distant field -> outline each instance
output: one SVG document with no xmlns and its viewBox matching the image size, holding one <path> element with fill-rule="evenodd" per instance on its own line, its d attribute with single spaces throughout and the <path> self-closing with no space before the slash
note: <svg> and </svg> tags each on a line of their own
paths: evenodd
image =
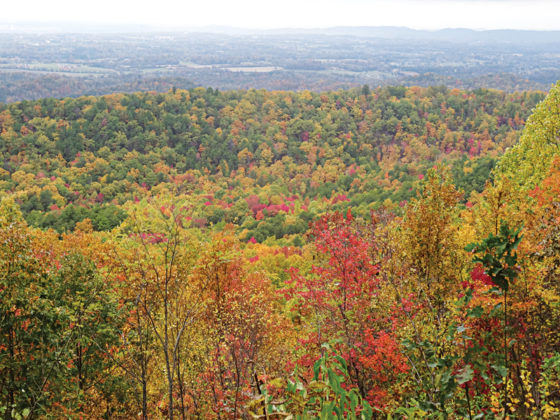
<svg viewBox="0 0 560 420">
<path fill-rule="evenodd" d="M 243 34 L 213 33 L 119 34 L 70 34 L 54 33 L 41 35 L 5 33 L 0 35 L 0 101 L 13 101 L 52 96 L 78 96 L 84 94 L 100 94 L 130 90 L 136 84 L 141 91 L 149 86 L 159 92 L 172 86 L 183 88 L 202 86 L 228 90 L 232 89 L 307 90 L 320 91 L 368 85 L 372 87 L 396 85 L 417 86 L 442 86 L 465 89 L 490 88 L 508 91 L 547 90 L 560 76 L 560 44 L 554 34 L 536 32 L 529 35 L 523 32 L 500 33 L 443 31 L 435 33 L 396 31 L 388 33 L 372 28 L 360 31 L 326 30 L 322 32 L 259 32 Z M 145 83 L 147 77 L 155 83 Z"/>
</svg>

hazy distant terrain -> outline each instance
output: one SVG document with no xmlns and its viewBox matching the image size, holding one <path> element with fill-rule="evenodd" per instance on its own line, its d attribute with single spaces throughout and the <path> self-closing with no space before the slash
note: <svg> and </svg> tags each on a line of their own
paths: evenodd
<svg viewBox="0 0 560 420">
<path fill-rule="evenodd" d="M 222 89 L 257 88 L 299 90 L 303 89 L 322 90 L 367 85 L 443 85 L 470 89 L 482 87 L 509 90 L 548 89 L 560 76 L 560 32 L 514 31 L 475 31 L 463 29 L 433 31 L 420 31 L 403 28 L 333 28 L 321 30 L 280 30 L 255 32 L 218 28 L 196 33 L 178 32 L 147 32 L 135 27 L 126 27 L 129 33 L 111 34 L 112 26 L 95 33 L 78 33 L 77 27 L 65 28 L 75 33 L 56 32 L 56 28 L 42 27 L 33 32 L 33 27 L 15 28 L 0 25 L 0 101 L 6 102 L 52 96 L 56 97 L 144 90 L 166 91 L 171 87 L 207 86 Z"/>
</svg>

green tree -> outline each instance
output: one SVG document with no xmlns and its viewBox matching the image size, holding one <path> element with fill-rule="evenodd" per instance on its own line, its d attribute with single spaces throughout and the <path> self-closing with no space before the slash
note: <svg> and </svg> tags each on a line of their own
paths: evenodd
<svg viewBox="0 0 560 420">
<path fill-rule="evenodd" d="M 535 110 L 528 120 L 518 144 L 510 150 L 501 158 L 497 170 L 497 175 L 507 177 L 513 180 L 522 187 L 528 189 L 533 187 L 543 179 L 555 155 L 560 154 L 560 81 L 553 86 L 548 95 L 542 102 L 538 104 Z"/>
</svg>

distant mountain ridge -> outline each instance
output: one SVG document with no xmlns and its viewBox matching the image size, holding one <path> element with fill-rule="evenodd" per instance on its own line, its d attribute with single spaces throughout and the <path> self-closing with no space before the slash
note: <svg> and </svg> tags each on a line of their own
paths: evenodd
<svg viewBox="0 0 560 420">
<path fill-rule="evenodd" d="M 252 29 L 229 26 L 203 26 L 199 27 L 161 26 L 134 24 L 119 25 L 70 22 L 55 22 L 51 23 L 31 22 L 10 23 L 0 21 L 0 33 L 15 33 L 19 32 L 32 33 L 143 33 L 147 32 L 154 33 L 160 32 L 213 33 L 233 35 L 247 35 L 251 34 L 268 35 L 300 35 L 305 34 L 339 36 L 351 36 L 371 38 L 396 39 L 435 40 L 458 42 L 496 42 L 517 43 L 521 42 L 560 43 L 560 31 L 546 31 L 507 29 L 491 30 L 478 30 L 463 28 L 448 28 L 437 30 L 422 30 L 405 27 L 387 26 L 341 26 L 321 28 L 289 28 L 267 29 Z"/>
<path fill-rule="evenodd" d="M 372 38 L 403 39 L 414 39 L 450 41 L 457 42 L 475 42 L 479 41 L 490 42 L 506 42 L 510 43 L 529 42 L 550 43 L 548 42 L 560 43 L 560 31 L 546 31 L 524 30 L 505 29 L 495 30 L 476 30 L 464 28 L 448 28 L 437 30 L 420 30 L 403 27 L 395 27 L 391 26 L 379 27 L 370 27 L 366 26 L 358 27 L 341 26 L 321 29 L 288 29 L 270 30 L 265 32 L 278 34 L 303 33 L 333 35 L 365 37 Z"/>
</svg>

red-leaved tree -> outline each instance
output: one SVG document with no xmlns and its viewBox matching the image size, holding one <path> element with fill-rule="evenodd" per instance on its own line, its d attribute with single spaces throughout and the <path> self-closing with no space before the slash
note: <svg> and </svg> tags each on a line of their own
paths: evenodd
<svg viewBox="0 0 560 420">
<path fill-rule="evenodd" d="M 315 263 L 307 276 L 292 268 L 290 285 L 286 290 L 286 296 L 295 301 L 294 310 L 304 319 L 309 330 L 308 336 L 301 341 L 302 351 L 299 361 L 300 367 L 309 369 L 321 352 L 321 344 L 330 343 L 346 360 L 352 385 L 357 386 L 361 394 L 376 405 L 383 405 L 392 377 L 408 370 L 392 331 L 392 323 L 388 316 L 376 312 L 379 288 L 379 266 L 373 260 L 375 241 L 371 225 L 356 223 L 349 209 L 345 216 L 339 212 L 325 215 L 312 225 L 311 231 L 316 251 Z"/>
</svg>

